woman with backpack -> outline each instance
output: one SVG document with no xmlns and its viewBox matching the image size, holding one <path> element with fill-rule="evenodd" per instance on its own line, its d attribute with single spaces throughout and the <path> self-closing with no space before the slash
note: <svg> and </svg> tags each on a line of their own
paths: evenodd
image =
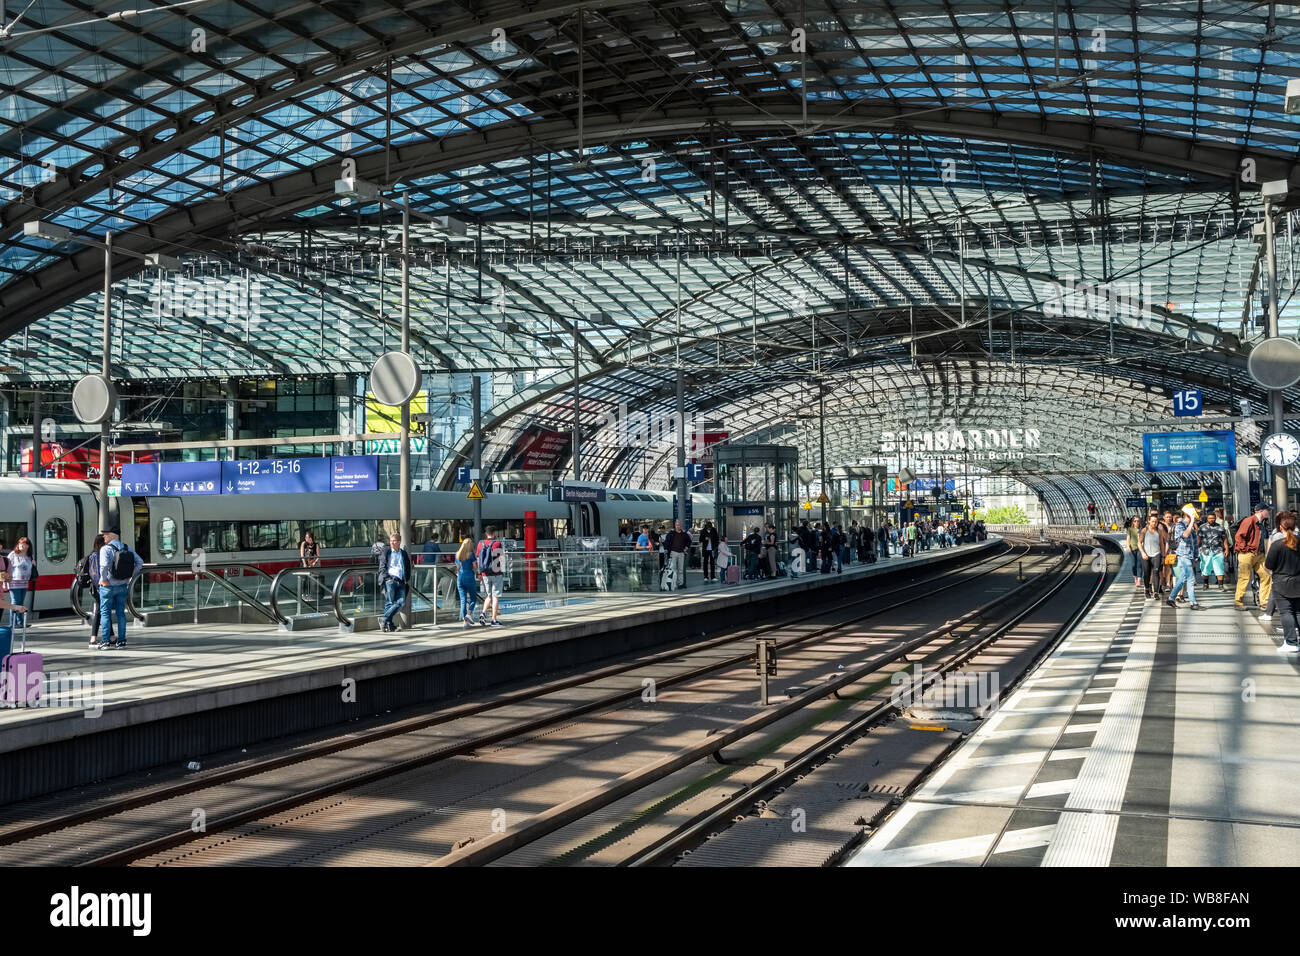
<svg viewBox="0 0 1300 956">
<path fill-rule="evenodd" d="M 455 555 L 455 560 L 457 567 L 457 585 L 460 601 L 460 613 L 463 623 L 463 628 L 468 629 L 473 625 L 473 613 L 478 597 L 478 588 L 476 574 L 475 546 L 472 538 L 465 536 L 462 541 Z"/>
<path fill-rule="evenodd" d="M 81 582 L 83 589 L 89 588 L 93 599 L 93 607 L 89 622 L 90 634 L 89 646 L 97 649 L 99 642 L 98 637 L 100 629 L 99 569 L 99 553 L 105 542 L 102 532 L 94 538 L 90 552 L 79 562 L 75 572 L 77 579 Z"/>
</svg>

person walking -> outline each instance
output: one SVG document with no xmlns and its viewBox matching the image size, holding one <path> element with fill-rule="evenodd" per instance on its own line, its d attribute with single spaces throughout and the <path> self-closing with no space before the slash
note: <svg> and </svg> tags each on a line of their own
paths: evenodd
<svg viewBox="0 0 1300 956">
<path fill-rule="evenodd" d="M 394 619 L 398 613 L 404 609 L 409 586 L 411 582 L 412 564 L 410 553 L 401 546 L 401 536 L 394 532 L 389 538 L 389 542 L 379 554 L 377 561 L 379 587 L 383 590 L 385 602 L 382 618 L 382 631 L 391 632 L 402 629 L 401 623 L 394 624 Z"/>
<path fill-rule="evenodd" d="M 1264 567 L 1272 580 L 1271 595 L 1276 602 L 1284 633 L 1283 644 L 1277 649 L 1279 654 L 1290 655 L 1300 654 L 1300 553 L 1295 530 L 1297 521 L 1294 513 L 1286 512 L 1279 515 L 1278 526 L 1283 536 L 1270 545 L 1265 557 Z"/>
<path fill-rule="evenodd" d="M 1147 523 L 1139 539 L 1139 551 L 1143 564 L 1143 580 L 1145 587 L 1145 594 L 1148 599 L 1157 596 L 1160 592 L 1160 576 L 1164 558 L 1164 539 L 1159 529 L 1159 518 L 1154 513 L 1148 516 Z"/>
<path fill-rule="evenodd" d="M 770 522 L 766 524 L 763 540 L 763 553 L 769 578 L 775 579 L 778 575 L 777 539 L 774 525 Z"/>
<path fill-rule="evenodd" d="M 126 647 L 126 600 L 131 581 L 143 565 L 143 559 L 120 540 L 116 527 L 103 529 L 101 533 L 105 543 L 98 552 L 98 573 L 100 616 L 100 650 Z M 117 641 L 111 640 L 111 620 L 115 615 L 117 622 Z"/>
<path fill-rule="evenodd" d="M 88 620 L 89 628 L 89 648 L 98 647 L 100 627 L 99 572 L 99 552 L 105 542 L 102 534 L 97 534 L 93 540 L 91 549 L 82 559 L 74 571 L 75 575 L 81 580 L 83 589 L 88 590 L 92 597 L 93 607 Z"/>
<path fill-rule="evenodd" d="M 1252 571 L 1257 572 L 1260 578 L 1260 605 L 1266 609 L 1272 586 L 1271 577 L 1266 567 L 1266 545 L 1267 537 L 1264 533 L 1264 526 L 1269 516 L 1269 508 L 1261 503 L 1252 514 L 1241 522 L 1235 535 L 1233 545 L 1238 561 L 1238 574 L 1233 606 L 1239 610 L 1245 610 L 1244 595 L 1250 583 Z"/>
<path fill-rule="evenodd" d="M 1205 523 L 1198 530 L 1198 548 L 1200 559 L 1203 586 L 1208 590 L 1211 575 L 1215 577 L 1219 591 L 1225 590 L 1224 581 L 1228 536 L 1214 511 L 1207 512 Z"/>
<path fill-rule="evenodd" d="M 686 589 L 686 554 L 691 545 L 691 535 L 683 529 L 681 521 L 675 519 L 672 531 L 666 537 L 665 542 L 668 558 L 671 563 L 675 589 Z"/>
<path fill-rule="evenodd" d="M 700 535 L 701 559 L 702 572 L 706 583 L 712 583 L 715 578 L 717 552 L 720 543 L 718 533 L 711 521 L 706 521 Z"/>
<path fill-rule="evenodd" d="M 1189 603 L 1189 609 L 1199 609 L 1195 595 L 1194 583 L 1196 574 L 1195 564 L 1196 546 L 1197 512 L 1193 505 L 1187 504 L 1173 530 L 1174 553 L 1176 557 L 1174 584 L 1166 603 L 1167 607 L 1176 608 L 1176 602 L 1180 593 L 1185 589 Z"/>
<path fill-rule="evenodd" d="M 495 526 L 489 525 L 484 530 L 485 538 L 476 547 L 476 569 L 481 587 L 484 594 L 484 602 L 478 621 L 479 625 L 498 627 L 503 626 L 499 619 L 500 607 L 500 599 L 503 593 L 504 545 L 496 536 Z"/>
<path fill-rule="evenodd" d="M 457 569 L 457 586 L 460 603 L 460 613 L 463 628 L 470 628 L 473 623 L 473 613 L 478 597 L 478 588 L 475 570 L 474 544 L 470 537 L 464 537 L 455 554 Z"/>
<path fill-rule="evenodd" d="M 1143 573 L 1144 569 L 1140 546 L 1141 528 L 1141 522 L 1136 514 L 1130 518 L 1126 529 L 1129 558 L 1128 562 L 1134 577 L 1137 590 L 1143 590 Z"/>
</svg>

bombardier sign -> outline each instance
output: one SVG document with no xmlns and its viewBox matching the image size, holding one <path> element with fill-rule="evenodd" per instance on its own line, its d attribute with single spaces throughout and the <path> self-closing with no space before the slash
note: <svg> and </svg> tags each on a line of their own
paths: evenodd
<svg viewBox="0 0 1300 956">
<path fill-rule="evenodd" d="M 992 460 L 1011 460 L 1024 458 L 1026 454 L 1041 454 L 1041 430 L 1034 428 L 1017 428 L 996 429 L 946 429 L 905 432 L 881 432 L 880 449 L 881 454 L 908 454 L 961 452 L 970 457 Z"/>
</svg>

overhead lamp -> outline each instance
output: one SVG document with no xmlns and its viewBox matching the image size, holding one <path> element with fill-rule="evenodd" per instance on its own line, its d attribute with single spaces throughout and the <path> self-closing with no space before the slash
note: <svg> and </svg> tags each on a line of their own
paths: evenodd
<svg viewBox="0 0 1300 956">
<path fill-rule="evenodd" d="M 376 202 L 379 198 L 379 189 L 377 185 L 355 177 L 348 177 L 335 181 L 334 188 L 336 196 L 351 200 Z"/>
<path fill-rule="evenodd" d="M 602 311 L 585 313 L 583 318 L 590 324 L 605 327 L 615 327 L 617 324 L 613 318 L 607 313 Z"/>
<path fill-rule="evenodd" d="M 1300 78 L 1295 78 L 1287 81 L 1284 105 L 1284 112 L 1288 114 L 1300 113 Z"/>
<path fill-rule="evenodd" d="M 1253 241 L 1262 241 L 1266 235 L 1266 225 L 1263 221 L 1252 224 L 1251 236 Z"/>
<path fill-rule="evenodd" d="M 30 221 L 24 223 L 24 235 L 29 238 L 36 238 L 54 242 L 65 242 L 71 240 L 72 234 L 68 228 L 52 223 L 41 221 Z"/>
<path fill-rule="evenodd" d="M 1288 194 L 1289 190 L 1289 181 L 1285 179 L 1280 179 L 1263 183 L 1261 187 L 1261 196 L 1266 200 L 1277 200 L 1285 198 Z"/>
<path fill-rule="evenodd" d="M 463 236 L 467 235 L 467 224 L 462 220 L 448 215 L 435 218 L 435 224 L 437 228 L 449 234 Z"/>
</svg>

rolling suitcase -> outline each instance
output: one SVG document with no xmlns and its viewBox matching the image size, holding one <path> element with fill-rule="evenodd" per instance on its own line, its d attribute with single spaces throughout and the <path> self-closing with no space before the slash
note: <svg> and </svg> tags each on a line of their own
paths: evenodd
<svg viewBox="0 0 1300 956">
<path fill-rule="evenodd" d="M 0 704 L 7 706 L 36 706 L 40 699 L 43 680 L 43 658 L 40 653 L 26 652 L 26 614 L 21 629 L 22 649 L 17 653 L 11 652 L 13 615 L 10 611 L 10 625 L 2 630 L 7 631 L 9 650 L 0 660 Z"/>
<path fill-rule="evenodd" d="M 739 584 L 740 580 L 740 569 L 738 565 L 733 564 L 726 567 L 726 583 L 731 584 Z"/>
<path fill-rule="evenodd" d="M 661 576 L 661 581 L 660 585 L 661 591 L 673 591 L 676 586 L 674 565 L 670 562 L 664 566 Z"/>
</svg>

